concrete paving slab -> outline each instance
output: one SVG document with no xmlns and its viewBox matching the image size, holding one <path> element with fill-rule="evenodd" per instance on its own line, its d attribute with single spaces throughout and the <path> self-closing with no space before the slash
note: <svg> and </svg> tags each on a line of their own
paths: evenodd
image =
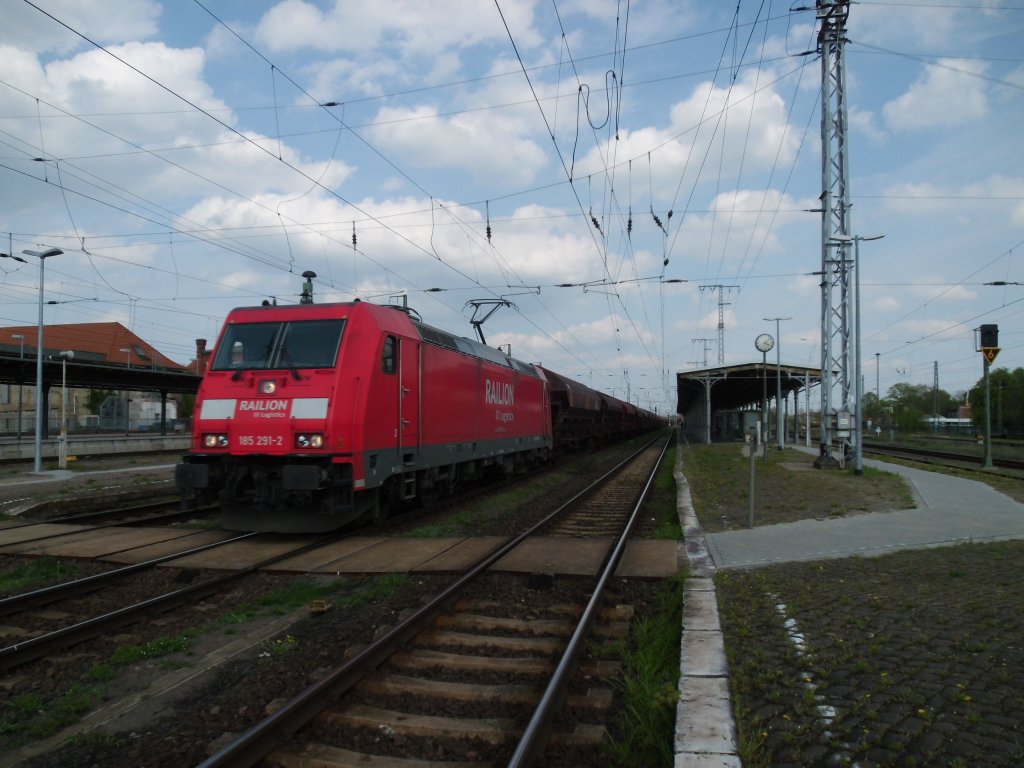
<svg viewBox="0 0 1024 768">
<path fill-rule="evenodd" d="M 677 752 L 674 759 L 674 768 L 742 768 L 742 763 L 738 756 L 734 754 L 715 755 L 684 752 Z"/>
<path fill-rule="evenodd" d="M 105 559 L 110 555 L 157 543 L 172 542 L 189 536 L 191 532 L 187 529 L 161 528 L 140 528 L 116 527 L 98 530 L 96 535 L 88 538 L 78 537 L 64 538 L 53 541 L 53 546 L 47 549 L 45 553 L 53 556 L 68 555 L 77 557 Z"/>
<path fill-rule="evenodd" d="M 227 540 L 238 535 L 232 532 L 213 530 L 194 530 L 186 531 L 184 535 L 167 539 L 143 546 L 105 555 L 102 559 L 112 562 L 130 564 L 158 558 L 184 551 Z"/>
<path fill-rule="evenodd" d="M 682 675 L 709 677 L 726 675 L 728 670 L 721 633 L 698 630 L 684 630 L 682 635 L 681 670 Z"/>
<path fill-rule="evenodd" d="M 417 572 L 431 572 L 460 571 L 464 570 L 471 564 L 497 549 L 508 541 L 508 537 L 490 536 L 467 538 L 457 543 L 433 557 L 416 568 Z"/>
<path fill-rule="evenodd" d="M 687 591 L 685 595 L 683 610 L 682 625 L 684 629 L 695 631 L 701 630 L 706 631 L 716 631 L 720 629 L 719 617 L 716 596 L 714 592 L 702 591 Z"/>
<path fill-rule="evenodd" d="M 245 568 L 263 560 L 279 555 L 313 541 L 315 537 L 298 537 L 280 538 L 275 537 L 262 540 L 249 539 L 209 551 L 186 557 L 167 565 L 174 567 L 184 567 L 218 569 L 224 570 Z"/>
<path fill-rule="evenodd" d="M 728 703 L 730 696 L 728 678 L 724 676 L 714 677 L 705 677 L 690 675 L 683 678 L 680 690 L 680 700 L 685 704 L 708 702 Z"/>
<path fill-rule="evenodd" d="M 340 540 L 327 545 L 315 551 L 301 554 L 283 561 L 274 566 L 274 570 L 293 572 L 303 572 L 313 574 L 329 574 L 340 575 L 346 572 L 339 563 L 354 553 L 369 547 L 375 546 L 386 539 L 379 537 L 354 537 Z"/>
<path fill-rule="evenodd" d="M 497 563 L 498 570 L 522 573 L 555 573 L 567 575 L 595 575 L 612 540 L 608 537 L 581 538 L 581 539 L 561 537 L 533 537 Z"/>
<path fill-rule="evenodd" d="M 675 740 L 675 751 L 680 752 L 723 755 L 735 752 L 736 735 L 732 718 L 721 715 L 729 712 L 728 681 L 724 678 L 717 678 L 712 681 L 690 678 L 683 682 L 683 691 L 690 687 L 687 697 L 679 709 L 686 711 L 686 715 L 677 725 Z"/>
<path fill-rule="evenodd" d="M 333 571 L 337 573 L 386 573 L 391 572 L 406 573 L 414 571 L 424 563 L 436 557 L 462 541 L 462 537 L 432 539 L 381 539 L 370 545 L 354 549 L 345 555 L 332 561 L 327 572 Z"/>
<path fill-rule="evenodd" d="M 13 554 L 30 552 L 34 546 L 44 546 L 55 541 L 44 537 L 68 536 L 78 532 L 82 537 L 99 535 L 95 529 L 85 529 L 81 526 L 69 524 L 47 524 L 43 524 L 0 530 L 0 552 Z M 33 541 L 40 538 L 42 541 Z"/>
<path fill-rule="evenodd" d="M 615 575 L 622 578 L 671 578 L 679 572 L 681 559 L 680 542 L 673 540 L 633 540 L 628 542 Z"/>
</svg>

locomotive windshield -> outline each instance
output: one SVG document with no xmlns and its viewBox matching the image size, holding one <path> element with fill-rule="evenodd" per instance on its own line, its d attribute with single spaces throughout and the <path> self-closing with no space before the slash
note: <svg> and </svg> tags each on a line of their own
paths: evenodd
<svg viewBox="0 0 1024 768">
<path fill-rule="evenodd" d="M 212 366 L 212 370 L 330 368 L 335 365 L 345 321 L 340 319 L 234 324 L 229 326 L 218 349 Z"/>
</svg>

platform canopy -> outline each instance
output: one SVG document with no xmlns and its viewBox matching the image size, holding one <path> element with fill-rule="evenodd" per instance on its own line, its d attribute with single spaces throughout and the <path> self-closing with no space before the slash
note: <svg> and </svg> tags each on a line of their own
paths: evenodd
<svg viewBox="0 0 1024 768">
<path fill-rule="evenodd" d="M 766 389 L 768 402 L 773 403 L 780 383 L 783 399 L 787 399 L 791 394 L 803 392 L 820 383 L 822 369 L 796 365 L 755 362 L 742 364 L 677 372 L 677 412 L 683 416 L 685 432 L 699 439 L 709 434 L 708 424 L 717 412 L 749 409 L 760 410 L 763 395 Z M 710 394 L 710 408 L 707 399 Z"/>
</svg>

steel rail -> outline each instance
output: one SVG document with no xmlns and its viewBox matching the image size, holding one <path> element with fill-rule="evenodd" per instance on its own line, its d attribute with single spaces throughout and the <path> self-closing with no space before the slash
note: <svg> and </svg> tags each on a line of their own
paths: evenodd
<svg viewBox="0 0 1024 768">
<path fill-rule="evenodd" d="M 257 533 L 248 533 L 192 548 L 184 551 L 167 555 L 104 572 L 0 599 L 0 616 L 5 616 L 28 607 L 36 607 L 80 592 L 89 591 L 101 587 L 105 582 L 131 573 L 149 569 L 161 564 L 236 542 L 258 535 Z"/>
<path fill-rule="evenodd" d="M 152 502 L 137 506 L 105 511 L 92 511 L 38 520 L 27 520 L 23 519 L 18 522 L 0 527 L 0 532 L 47 524 L 70 524 L 78 522 L 87 522 L 93 519 L 101 520 L 106 516 L 125 512 L 129 513 L 135 510 L 144 510 L 148 508 L 158 508 L 172 503 L 172 498 L 157 502 Z M 48 505 L 50 501 L 43 501 L 28 510 L 23 511 L 18 515 L 24 515 L 32 512 L 38 507 Z"/>
<path fill-rule="evenodd" d="M 964 464 L 981 466 L 983 460 L 980 456 L 968 454 L 962 454 L 954 452 L 904 446 L 865 445 L 863 452 L 896 457 L 905 454 L 907 458 L 914 456 L 960 462 Z M 1024 460 L 1000 458 L 993 458 L 993 465 L 998 468 L 1018 470 L 1024 470 Z M 973 467 L 962 467 L 970 470 Z"/>
<path fill-rule="evenodd" d="M 263 560 L 227 574 L 128 606 L 94 618 L 0 649 L 0 671 L 4 671 L 44 656 L 49 652 L 82 642 L 98 635 L 106 628 L 127 624 L 146 611 L 158 607 L 166 610 L 213 594 L 226 584 L 281 561 L 316 549 L 336 540 L 341 536 L 332 536 Z"/>
<path fill-rule="evenodd" d="M 606 558 L 592 595 L 562 656 L 508 764 L 509 768 L 519 768 L 531 765 L 543 754 L 550 731 L 551 721 L 564 699 L 566 688 L 575 669 L 591 625 L 601 606 L 607 585 L 616 571 L 637 518 L 654 482 L 669 444 L 667 438 L 653 469 L 614 547 Z"/>
<path fill-rule="evenodd" d="M 148 525 L 193 518 L 215 509 L 214 505 L 184 512 L 179 510 L 156 516 L 124 520 L 103 525 L 92 526 L 90 530 L 103 530 L 112 528 L 125 527 L 144 522 Z M 13 530 L 18 530 L 28 527 L 48 525 L 74 525 L 85 522 L 87 518 L 101 519 L 115 515 L 122 510 L 113 510 L 109 512 L 95 512 L 82 515 L 20 523 L 0 528 L 0 534 Z M 11 542 L 10 545 L 19 545 L 80 534 L 84 530 L 70 530 L 51 533 Z M 167 501 L 148 506 L 167 506 Z M 145 508 L 141 506 L 123 510 L 128 511 Z"/>
<path fill-rule="evenodd" d="M 468 584 L 531 536 L 537 533 L 571 506 L 596 492 L 605 482 L 657 441 L 659 436 L 616 465 L 591 484 L 527 530 L 494 549 L 430 601 L 408 616 L 391 630 L 299 693 L 270 715 L 257 723 L 231 743 L 225 746 L 201 763 L 197 768 L 249 768 L 265 757 L 283 740 L 308 723 L 328 705 L 346 692 L 395 652 L 412 640 L 422 627 L 450 606 Z"/>
</svg>

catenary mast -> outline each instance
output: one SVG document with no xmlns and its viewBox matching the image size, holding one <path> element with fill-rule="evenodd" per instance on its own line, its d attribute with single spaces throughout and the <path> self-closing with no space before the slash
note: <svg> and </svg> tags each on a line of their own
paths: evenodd
<svg viewBox="0 0 1024 768">
<path fill-rule="evenodd" d="M 851 286 L 850 231 L 847 141 L 847 117 L 843 47 L 846 42 L 846 23 L 849 12 L 849 0 L 818 0 L 816 7 L 820 27 L 817 42 L 821 59 L 822 115 L 821 129 L 822 151 L 821 311 L 821 407 L 820 454 L 815 464 L 819 466 L 834 466 L 850 452 L 853 432 L 854 392 L 851 335 L 854 307 Z"/>
</svg>

